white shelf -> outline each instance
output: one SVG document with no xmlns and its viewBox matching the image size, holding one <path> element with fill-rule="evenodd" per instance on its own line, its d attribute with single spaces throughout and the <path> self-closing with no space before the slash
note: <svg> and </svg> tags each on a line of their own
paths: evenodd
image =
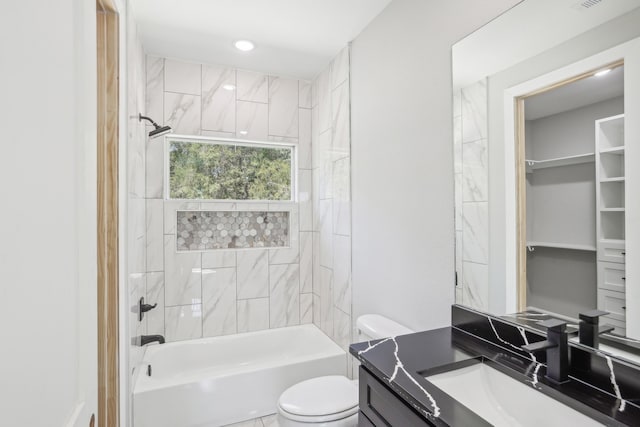
<svg viewBox="0 0 640 427">
<path fill-rule="evenodd" d="M 531 241 L 527 243 L 527 247 L 540 247 L 555 248 L 575 250 L 586 251 L 591 251 L 595 252 L 597 250 L 596 246 L 588 245 L 573 244 L 569 243 L 549 242 L 543 242 Z"/>
<path fill-rule="evenodd" d="M 601 208 L 600 211 L 603 212 L 624 212 L 625 210 L 626 209 L 622 207 L 619 207 L 615 208 Z"/>
<path fill-rule="evenodd" d="M 540 160 L 531 160 L 529 159 L 525 160 L 526 164 L 528 170 L 534 170 L 547 168 L 564 166 L 595 162 L 595 153 L 586 153 L 577 155 L 550 159 Z"/>
<path fill-rule="evenodd" d="M 614 177 L 616 178 L 611 178 L 601 179 L 600 182 L 624 182 L 625 180 L 625 178 L 623 177 Z"/>
<path fill-rule="evenodd" d="M 601 149 L 600 152 L 602 154 L 616 154 L 623 155 L 624 153 L 625 147 L 623 146 L 619 146 L 617 147 L 609 148 L 605 149 Z"/>
</svg>

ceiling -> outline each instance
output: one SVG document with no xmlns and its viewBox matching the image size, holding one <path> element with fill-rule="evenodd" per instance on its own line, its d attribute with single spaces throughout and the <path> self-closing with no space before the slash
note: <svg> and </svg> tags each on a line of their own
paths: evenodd
<svg viewBox="0 0 640 427">
<path fill-rule="evenodd" d="M 543 52 L 595 27 L 624 14 L 640 6 L 640 0 L 525 0 L 457 43 L 452 47 L 453 65 L 453 80 L 454 88 L 462 88 Z"/>
<path fill-rule="evenodd" d="M 568 111 L 624 95 L 624 67 L 621 66 L 614 69 L 606 75 L 600 77 L 594 76 L 577 81 L 560 87 L 553 90 L 530 97 L 525 100 L 525 115 L 527 120 L 534 120 L 563 112 Z"/>
<path fill-rule="evenodd" d="M 132 0 L 140 38 L 146 53 L 165 57 L 232 66 L 238 68 L 260 71 L 271 74 L 311 79 L 321 72 L 335 55 L 364 29 L 392 0 Z M 240 52 L 234 48 L 233 42 L 239 39 L 249 39 L 257 46 L 252 52 Z"/>
</svg>

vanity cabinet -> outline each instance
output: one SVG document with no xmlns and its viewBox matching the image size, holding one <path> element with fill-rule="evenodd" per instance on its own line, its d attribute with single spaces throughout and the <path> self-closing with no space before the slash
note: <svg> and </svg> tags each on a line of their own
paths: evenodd
<svg viewBox="0 0 640 427">
<path fill-rule="evenodd" d="M 358 427 L 371 426 L 410 426 L 414 427 L 429 426 L 434 426 L 418 414 L 400 397 L 393 391 L 362 366 L 360 366 L 359 373 L 359 407 L 360 409 Z"/>
</svg>

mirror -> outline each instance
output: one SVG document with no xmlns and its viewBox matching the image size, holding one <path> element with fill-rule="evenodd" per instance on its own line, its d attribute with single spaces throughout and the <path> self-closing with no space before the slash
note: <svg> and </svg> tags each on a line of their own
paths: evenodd
<svg viewBox="0 0 640 427">
<path fill-rule="evenodd" d="M 610 313 L 599 321 L 616 329 L 602 338 L 600 349 L 640 364 L 640 222 L 636 213 L 640 202 L 629 195 L 636 194 L 640 181 L 631 165 L 640 162 L 640 147 L 630 141 L 640 141 L 640 129 L 628 118 L 640 116 L 640 0 L 608 1 L 526 0 L 452 46 L 456 248 L 456 303 L 498 315 L 504 315 L 530 326 L 549 316 L 562 318 L 577 326 L 578 313 L 598 308 Z M 576 122 L 581 122 L 580 130 L 572 130 Z M 594 74 L 609 69 L 607 76 Z"/>
</svg>

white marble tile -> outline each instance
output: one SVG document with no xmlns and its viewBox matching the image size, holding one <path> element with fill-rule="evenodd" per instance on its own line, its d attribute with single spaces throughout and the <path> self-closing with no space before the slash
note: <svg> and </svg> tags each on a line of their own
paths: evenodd
<svg viewBox="0 0 640 427">
<path fill-rule="evenodd" d="M 452 104 L 453 117 L 459 117 L 462 115 L 462 111 L 461 102 L 462 93 L 460 89 L 454 90 Z"/>
<path fill-rule="evenodd" d="M 458 277 L 458 285 L 460 288 L 462 283 L 463 263 L 462 251 L 463 249 L 463 238 L 462 231 L 456 231 L 455 234 L 455 266 Z"/>
<path fill-rule="evenodd" d="M 348 237 L 351 233 L 351 219 L 350 174 L 350 157 L 346 157 L 334 162 L 332 183 L 333 191 L 333 230 L 335 234 L 339 234 Z"/>
<path fill-rule="evenodd" d="M 312 156 L 312 110 L 300 108 L 298 111 L 299 121 L 299 130 L 298 153 L 298 168 L 305 169 L 310 169 L 313 167 Z"/>
<path fill-rule="evenodd" d="M 270 265 L 269 270 L 270 294 L 270 327 L 273 328 L 296 325 L 300 323 L 300 297 L 299 274 L 299 268 L 298 264 L 285 264 L 281 265 Z"/>
<path fill-rule="evenodd" d="M 312 225 L 314 231 L 320 231 L 320 199 L 319 195 L 320 179 L 321 172 L 319 168 L 312 170 L 312 212 L 313 220 Z"/>
<path fill-rule="evenodd" d="M 318 122 L 317 124 L 319 133 L 322 133 L 330 129 L 331 125 L 331 99 L 330 76 L 330 68 L 327 68 L 324 72 L 319 75 L 318 80 Z"/>
<path fill-rule="evenodd" d="M 165 308 L 165 338 L 167 342 L 171 342 L 185 340 L 200 338 L 202 337 L 202 311 L 201 304 L 190 304 L 192 305 L 173 306 Z"/>
<path fill-rule="evenodd" d="M 213 251 L 202 252 L 202 268 L 205 269 L 219 268 L 230 267 L 236 267 L 236 251 L 215 250 Z"/>
<path fill-rule="evenodd" d="M 488 202 L 469 202 L 463 204 L 463 227 L 462 231 L 463 235 L 463 260 L 486 264 L 488 261 Z"/>
<path fill-rule="evenodd" d="M 275 415 L 265 416 L 267 417 L 262 417 L 262 421 L 264 425 L 264 427 L 280 427 L 277 415 L 273 414 Z"/>
<path fill-rule="evenodd" d="M 200 64 L 169 59 L 166 59 L 164 68 L 165 74 L 165 91 L 185 94 L 200 95 L 201 91 L 201 66 Z"/>
<path fill-rule="evenodd" d="M 488 201 L 488 167 L 487 140 L 476 140 L 478 141 L 462 144 L 463 169 L 462 192 L 463 201 Z"/>
<path fill-rule="evenodd" d="M 262 330 L 269 328 L 269 298 L 256 298 L 258 299 L 238 300 L 237 303 L 237 311 L 238 333 Z"/>
<path fill-rule="evenodd" d="M 128 129 L 127 152 L 127 165 L 128 195 L 132 198 L 145 198 L 146 191 L 145 182 L 145 167 L 146 145 L 144 134 L 145 125 L 139 121 L 137 117 L 130 115 L 127 122 Z M 136 104 L 132 109 L 138 111 L 139 109 Z"/>
<path fill-rule="evenodd" d="M 215 137 L 218 138 L 232 138 L 230 139 L 236 138 L 235 132 L 235 128 L 233 132 L 209 131 L 211 130 L 201 130 L 201 136 Z"/>
<path fill-rule="evenodd" d="M 298 138 L 298 80 L 269 76 L 269 135 L 281 136 Z"/>
<path fill-rule="evenodd" d="M 147 56 L 146 61 L 146 106 L 143 115 L 148 116 L 157 121 L 161 119 L 164 115 L 164 59 L 159 57 Z"/>
<path fill-rule="evenodd" d="M 343 350 L 348 351 L 348 348 L 351 342 L 351 335 L 350 337 L 351 326 L 350 328 L 351 319 L 349 315 L 334 307 L 333 322 L 333 332 L 332 337 L 334 340 Z"/>
<path fill-rule="evenodd" d="M 289 248 L 273 249 L 269 249 L 269 264 L 285 264 L 298 263 L 299 261 L 300 244 L 299 239 L 299 209 L 296 204 L 286 203 L 269 203 L 269 211 L 289 211 Z"/>
<path fill-rule="evenodd" d="M 462 230 L 462 212 L 463 196 L 462 187 L 463 177 L 462 173 L 455 173 L 454 176 L 454 190 L 455 188 L 454 197 L 455 202 L 454 206 L 455 214 L 454 220 L 455 224 L 455 230 Z"/>
<path fill-rule="evenodd" d="M 313 289 L 312 284 L 312 273 L 313 265 L 312 267 L 313 259 L 312 255 L 313 245 L 313 232 L 300 232 L 300 285 L 302 293 L 311 293 Z"/>
<path fill-rule="evenodd" d="M 333 91 L 331 96 L 332 114 L 332 155 L 334 160 L 340 158 L 345 157 L 350 155 L 350 117 L 349 110 L 350 106 L 349 99 L 349 87 L 348 82 L 344 82 Z"/>
<path fill-rule="evenodd" d="M 461 128 L 462 124 L 462 120 L 461 116 L 453 117 L 453 144 L 454 166 L 454 173 L 462 173 L 462 130 Z"/>
<path fill-rule="evenodd" d="M 201 254 L 197 252 L 193 253 L 186 252 L 182 253 L 176 253 L 176 239 L 175 235 L 165 235 L 165 297 L 167 306 L 171 306 L 191 304 L 199 304 L 202 298 L 201 291 Z"/>
<path fill-rule="evenodd" d="M 318 106 L 319 90 L 319 78 L 315 78 L 311 83 L 311 94 L 312 108 L 316 108 Z"/>
<path fill-rule="evenodd" d="M 482 80 L 474 84 L 462 89 L 461 107 L 462 111 L 462 142 L 471 142 L 480 139 L 487 139 L 487 93 L 486 80 Z"/>
<path fill-rule="evenodd" d="M 299 214 L 299 219 L 300 231 L 313 231 L 313 211 L 312 188 L 312 171 L 302 169 L 298 171 L 298 192 Z"/>
<path fill-rule="evenodd" d="M 153 305 L 158 304 L 155 308 L 145 313 L 145 317 L 147 322 L 147 333 L 165 335 L 165 305 L 164 282 L 164 272 L 151 272 L 147 274 L 147 289 L 145 303 Z"/>
<path fill-rule="evenodd" d="M 320 236 L 320 232 L 312 232 L 312 248 L 313 246 L 312 255 L 312 292 L 318 295 L 320 295 Z"/>
<path fill-rule="evenodd" d="M 299 80 L 299 91 L 298 89 L 299 97 L 299 104 L 298 104 L 300 108 L 311 109 L 312 107 L 312 83 L 304 80 Z"/>
<path fill-rule="evenodd" d="M 244 299 L 264 297 L 269 297 L 269 273 L 268 250 L 241 250 L 237 252 L 237 299 Z"/>
<path fill-rule="evenodd" d="M 237 70 L 237 99 L 243 101 L 249 101 L 267 103 L 268 101 L 268 80 L 267 75 L 256 72 L 241 70 Z"/>
<path fill-rule="evenodd" d="M 327 131 L 320 135 L 318 139 L 319 174 L 318 177 L 318 195 L 319 199 L 328 199 L 333 197 L 333 190 L 332 186 L 333 180 L 333 164 L 334 166 L 331 147 L 331 132 Z"/>
<path fill-rule="evenodd" d="M 163 214 L 164 216 L 163 199 L 146 199 L 146 258 L 146 271 L 164 271 L 164 232 L 163 234 L 164 225 Z"/>
<path fill-rule="evenodd" d="M 319 158 L 319 137 L 320 133 L 319 128 L 319 109 L 316 105 L 311 111 L 311 144 L 312 168 L 318 168 L 320 163 Z"/>
<path fill-rule="evenodd" d="M 202 129 L 213 131 L 235 133 L 236 107 L 236 73 L 234 69 L 219 66 L 203 65 L 202 72 Z"/>
<path fill-rule="evenodd" d="M 338 55 L 334 58 L 330 65 L 331 73 L 331 88 L 335 89 L 349 78 L 349 47 L 347 46 L 340 51 Z"/>
<path fill-rule="evenodd" d="M 167 92 L 165 92 L 164 103 L 164 124 L 172 127 L 174 133 L 185 135 L 199 135 L 201 124 L 201 97 L 198 95 L 189 95 Z M 162 139 L 157 140 L 161 143 Z"/>
<path fill-rule="evenodd" d="M 236 309 L 236 269 L 232 267 L 229 268 L 203 269 L 202 273 L 203 315 L 203 336 L 207 337 L 214 336 L 233 334 L 237 332 Z"/>
<path fill-rule="evenodd" d="M 162 138 L 151 139 L 147 137 L 145 138 L 146 144 L 145 168 L 146 182 L 146 197 L 159 199 L 164 197 L 164 170 L 165 166 L 164 161 L 164 142 Z M 154 128 L 147 126 L 145 128 L 146 134 Z"/>
<path fill-rule="evenodd" d="M 333 242 L 332 209 L 332 200 L 320 200 L 319 206 L 320 212 L 320 265 L 325 267 L 332 268 L 333 262 Z"/>
<path fill-rule="evenodd" d="M 338 308 L 343 312 L 347 313 L 351 313 L 352 294 L 351 279 L 351 237 L 334 236 L 334 250 L 333 271 L 334 275 L 333 286 L 333 298 L 334 306 Z"/>
<path fill-rule="evenodd" d="M 238 101 L 236 104 L 236 136 L 241 139 L 259 140 L 266 141 L 268 134 L 268 105 L 260 103 L 252 102 Z"/>
<path fill-rule="evenodd" d="M 127 231 L 127 260 L 128 258 L 127 268 L 129 273 L 141 273 L 146 272 L 146 206 L 145 199 L 129 199 L 127 209 L 128 224 Z"/>
<path fill-rule="evenodd" d="M 313 305 L 312 309 L 313 313 L 312 318 L 313 316 L 313 324 L 317 326 L 319 328 L 321 328 L 321 321 L 320 323 L 321 317 L 321 299 L 319 295 L 313 294 L 312 293 L 313 299 Z"/>
<path fill-rule="evenodd" d="M 479 310 L 486 311 L 489 309 L 488 304 L 489 293 L 488 276 L 488 269 L 487 265 L 468 262 L 464 262 L 463 271 L 463 298 L 464 304 Z"/>
<path fill-rule="evenodd" d="M 309 293 L 301 293 L 300 296 L 300 324 L 308 324 L 312 323 L 313 319 L 313 306 L 312 308 L 313 300 L 313 294 Z"/>
<path fill-rule="evenodd" d="M 164 234 L 176 234 L 177 210 L 195 210 L 199 209 L 200 205 L 198 202 L 193 202 L 174 200 L 168 200 L 164 202 Z"/>
<path fill-rule="evenodd" d="M 320 267 L 320 327 L 328 336 L 333 336 L 333 312 L 334 308 L 333 301 L 333 274 L 332 270 L 324 267 Z"/>
</svg>

